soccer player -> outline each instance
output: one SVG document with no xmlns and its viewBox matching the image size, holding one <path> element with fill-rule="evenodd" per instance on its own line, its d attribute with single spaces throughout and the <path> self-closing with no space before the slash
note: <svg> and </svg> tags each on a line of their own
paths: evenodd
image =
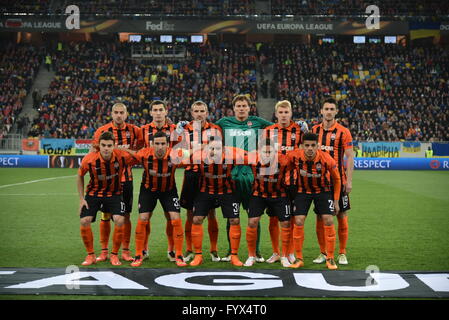
<svg viewBox="0 0 449 320">
<path fill-rule="evenodd" d="M 169 138 L 170 143 L 169 147 L 173 147 L 173 145 L 177 142 L 171 137 L 175 137 L 174 132 L 176 128 L 176 125 L 168 123 L 167 119 L 168 111 L 168 107 L 165 101 L 158 100 L 154 100 L 150 105 L 150 114 L 152 117 L 152 122 L 148 124 L 141 126 L 142 134 L 144 141 L 145 147 L 151 147 L 154 136 L 158 132 L 164 132 Z M 174 262 L 176 261 L 176 258 L 174 250 L 173 233 L 172 226 L 170 220 L 170 216 L 168 212 L 164 212 L 166 220 L 166 233 L 168 242 L 167 257 L 169 261 Z"/>
<path fill-rule="evenodd" d="M 96 257 L 94 252 L 93 235 L 90 224 L 96 220 L 96 215 L 99 210 L 110 213 L 115 223 L 115 227 L 113 237 L 113 246 L 110 258 L 111 265 L 121 265 L 118 255 L 118 251 L 122 243 L 124 235 L 125 213 L 125 205 L 122 200 L 122 187 L 121 178 L 127 166 L 132 164 L 134 158 L 125 151 L 114 149 L 115 139 L 112 132 L 106 131 L 100 135 L 99 140 L 98 151 L 91 152 L 84 157 L 79 168 L 77 178 L 77 186 L 80 199 L 79 212 L 81 220 L 80 232 L 88 254 L 82 265 L 86 266 L 97 263 Z M 88 171 L 90 175 L 90 180 L 84 196 L 84 176 Z"/>
<path fill-rule="evenodd" d="M 136 256 L 130 266 L 137 267 L 142 265 L 150 231 L 150 221 L 153 211 L 157 204 L 157 200 L 159 200 L 165 213 L 168 212 L 173 230 L 173 240 L 176 256 L 175 261 L 177 266 L 185 266 L 187 265 L 183 260 L 182 252 L 184 239 L 181 219 L 179 202 L 175 180 L 175 171 L 177 167 L 181 165 L 180 160 L 184 155 L 178 156 L 169 146 L 169 137 L 163 132 L 158 132 L 153 135 L 152 147 L 142 149 L 137 152 L 129 151 L 144 168 L 139 196 L 139 217 L 135 232 L 136 250 Z"/>
<path fill-rule="evenodd" d="M 347 213 L 350 208 L 349 194 L 352 189 L 352 178 L 354 166 L 354 157 L 352 136 L 348 129 L 336 121 L 336 116 L 338 112 L 337 102 L 331 98 L 324 101 L 320 111 L 323 117 L 322 123 L 313 127 L 311 131 L 318 135 L 321 150 L 329 154 L 337 163 L 339 173 L 342 184 L 339 206 L 340 205 L 341 211 L 337 214 L 338 226 L 339 252 L 338 263 L 345 265 L 349 263 L 346 254 L 346 245 L 348 237 L 348 218 Z M 313 262 L 316 263 L 323 263 L 326 259 L 323 222 L 317 214 L 316 231 L 321 253 Z M 345 170 L 343 157 L 347 157 Z"/>
<path fill-rule="evenodd" d="M 252 266 L 256 261 L 256 251 L 257 229 L 262 213 L 268 208 L 273 216 L 275 215 L 281 223 L 282 253 L 281 262 L 283 267 L 289 267 L 290 263 L 287 257 L 287 248 L 289 245 L 291 237 L 290 218 L 290 202 L 283 184 L 284 178 L 288 164 L 288 160 L 285 155 L 278 155 L 275 149 L 274 144 L 270 145 L 270 140 L 266 140 L 267 144 L 259 146 L 256 161 L 251 165 L 255 179 L 253 184 L 252 195 L 249 201 L 248 215 L 249 219 L 246 234 L 249 256 L 244 266 Z"/>
<path fill-rule="evenodd" d="M 288 151 L 300 148 L 303 133 L 308 131 L 307 123 L 300 121 L 301 125 L 292 121 L 292 110 L 291 103 L 287 100 L 282 100 L 275 104 L 275 116 L 277 119 L 277 123 L 265 128 L 263 135 L 264 139 L 273 139 L 276 141 L 278 150 L 281 155 L 286 155 Z M 278 216 L 272 210 L 268 210 L 267 213 L 270 218 L 269 227 L 270 237 L 272 245 L 273 253 L 271 257 L 267 259 L 267 263 L 273 263 L 280 260 L 279 241 L 279 235 L 280 233 Z M 295 262 L 293 243 L 292 237 L 291 239 L 288 251 L 288 257 L 291 264 Z M 293 228 L 293 223 L 291 225 Z"/>
<path fill-rule="evenodd" d="M 215 207 L 217 202 L 220 206 L 222 211 L 223 217 L 228 219 L 230 223 L 229 234 L 231 249 L 231 255 L 230 262 L 235 266 L 242 266 L 243 264 L 239 259 L 238 252 L 241 236 L 241 229 L 239 216 L 240 212 L 240 203 L 238 197 L 234 194 L 235 188 L 234 183 L 230 176 L 235 163 L 245 162 L 245 154 L 244 150 L 230 147 L 223 148 L 222 137 L 211 136 L 206 149 L 196 152 L 193 156 L 194 160 L 198 156 L 203 160 L 199 166 L 200 172 L 200 191 L 194 200 L 193 221 L 192 229 L 191 233 L 193 245 L 195 250 L 195 256 L 190 265 L 195 266 L 202 264 L 203 260 L 202 252 L 203 230 L 202 224 L 209 211 Z"/>
<path fill-rule="evenodd" d="M 218 126 L 207 121 L 208 115 L 208 107 L 206 103 L 202 101 L 195 101 L 191 106 L 190 112 L 193 119 L 194 120 L 184 126 L 184 137 L 187 149 L 191 150 L 191 154 L 203 148 L 207 145 L 209 136 L 221 136 L 221 130 Z M 194 257 L 192 245 L 191 232 L 193 220 L 193 203 L 195 198 L 199 191 L 199 163 L 194 164 L 192 158 L 190 164 L 185 167 L 183 184 L 180 198 L 181 206 L 187 210 L 187 217 L 184 228 L 186 241 L 186 248 L 187 252 L 184 259 L 187 263 Z M 219 230 L 214 208 L 208 212 L 208 230 L 210 241 L 210 254 L 213 262 L 220 262 L 220 257 L 218 256 L 217 243 Z"/>
<path fill-rule="evenodd" d="M 304 266 L 302 250 L 304 238 L 304 223 L 313 200 L 316 214 L 321 216 L 324 226 L 324 237 L 326 252 L 326 264 L 328 269 L 335 270 L 337 266 L 334 260 L 335 239 L 335 230 L 333 222 L 333 215 L 339 212 L 339 199 L 341 188 L 341 182 L 336 161 L 328 154 L 319 150 L 318 139 L 317 135 L 313 133 L 306 133 L 303 138 L 303 148 L 292 151 L 287 154 L 289 159 L 291 168 L 295 170 L 296 176 L 295 182 L 298 187 L 294 202 L 294 209 L 292 213 L 295 219 L 294 232 L 294 243 L 297 257 L 299 261 L 290 267 L 296 268 Z M 329 179 L 330 177 L 332 181 L 333 192 L 332 193 Z"/>
<path fill-rule="evenodd" d="M 112 107 L 112 113 L 111 111 L 112 120 L 111 122 L 97 129 L 94 135 L 93 142 L 93 147 L 98 147 L 100 135 L 104 132 L 112 132 L 114 136 L 117 145 L 136 150 L 140 149 L 143 145 L 143 140 L 140 128 L 134 125 L 125 122 L 127 118 L 128 114 L 126 106 L 122 103 L 115 103 Z M 133 179 L 131 166 L 127 166 L 121 179 L 123 187 L 123 201 L 125 204 L 125 232 L 122 245 L 122 259 L 126 261 L 132 261 L 133 259 L 130 254 L 129 249 L 130 240 L 132 225 L 131 227 L 130 214 L 132 212 L 133 196 Z M 102 249 L 100 256 L 97 258 L 97 262 L 108 260 L 108 247 L 110 232 L 110 223 L 111 213 L 102 213 L 100 224 L 100 242 Z"/>
<path fill-rule="evenodd" d="M 225 145 L 242 149 L 251 152 L 256 150 L 259 136 L 258 130 L 274 124 L 258 116 L 249 116 L 251 101 L 246 95 L 241 94 L 234 97 L 232 102 L 234 114 L 232 117 L 224 117 L 215 123 L 222 128 L 224 136 L 224 141 Z M 252 175 L 252 171 L 248 165 L 240 165 L 235 167 L 232 175 L 235 180 L 237 192 L 241 198 L 241 202 L 244 209 L 248 209 L 248 203 L 254 179 Z M 260 245 L 260 226 L 258 232 L 256 250 L 256 261 L 261 263 L 265 261 L 260 252 L 259 243 Z M 229 261 L 231 257 L 231 248 L 229 247 L 228 252 L 226 257 L 221 258 L 222 261 Z M 227 227 L 227 234 L 229 235 L 230 224 L 228 220 Z M 230 239 L 228 237 L 228 242 L 230 246 Z"/>
</svg>

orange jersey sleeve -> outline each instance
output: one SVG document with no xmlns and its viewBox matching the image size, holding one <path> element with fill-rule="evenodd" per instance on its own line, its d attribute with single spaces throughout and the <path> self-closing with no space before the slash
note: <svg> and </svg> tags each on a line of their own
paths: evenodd
<svg viewBox="0 0 449 320">
<path fill-rule="evenodd" d="M 340 195 L 341 191 L 341 180 L 339 172 L 337 167 L 337 163 L 331 156 L 326 153 L 323 152 L 322 155 L 326 162 L 328 166 L 328 170 L 329 170 L 331 176 L 334 194 L 334 200 L 339 200 Z"/>
</svg>

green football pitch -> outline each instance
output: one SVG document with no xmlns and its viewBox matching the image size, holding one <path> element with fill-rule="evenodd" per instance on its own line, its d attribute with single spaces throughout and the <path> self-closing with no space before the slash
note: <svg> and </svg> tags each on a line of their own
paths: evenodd
<svg viewBox="0 0 449 320">
<path fill-rule="evenodd" d="M 349 236 L 347 252 L 349 265 L 339 267 L 340 270 L 363 270 L 374 265 L 381 271 L 400 270 L 445 271 L 449 270 L 448 232 L 449 228 L 449 172 L 425 171 L 356 171 L 354 175 L 353 190 L 350 196 L 352 209 L 349 213 Z M 78 199 L 76 188 L 76 169 L 2 169 L 0 175 L 0 267 L 64 268 L 70 265 L 80 265 L 86 254 L 79 232 Z M 166 256 L 167 242 L 165 231 L 165 219 L 159 204 L 152 218 L 149 243 L 150 259 L 144 262 L 143 267 L 152 268 L 177 268 Z M 315 215 L 311 209 L 306 223 L 304 247 L 305 269 L 322 270 L 325 266 L 311 263 L 319 252 L 315 231 Z M 261 221 L 261 251 L 266 259 L 272 254 L 268 230 L 268 216 L 264 215 Z M 226 225 L 218 209 L 219 233 L 219 254 L 224 256 L 227 250 Z M 132 217 L 133 229 L 136 224 L 138 194 L 142 171 L 135 168 L 134 201 Z M 246 261 L 247 251 L 245 236 L 247 222 L 246 213 L 241 210 L 242 236 L 239 255 L 242 261 Z M 215 263 L 206 257 L 204 265 L 196 269 L 218 268 L 238 269 L 227 263 L 221 262 Z M 279 264 L 258 263 L 250 269 L 263 269 L 282 268 Z M 98 223 L 94 223 L 93 227 L 96 253 L 100 252 Z M 203 252 L 209 251 L 209 241 L 207 231 L 207 221 L 205 221 Z M 183 170 L 177 170 L 178 191 L 182 184 Z M 115 268 L 106 261 L 93 266 L 100 268 Z M 134 234 L 131 235 L 131 249 L 134 253 Z M 181 216 L 185 222 L 185 212 L 183 208 Z M 124 262 L 121 267 L 128 267 L 129 263 Z"/>
<path fill-rule="evenodd" d="M 448 232 L 449 228 L 449 172 L 413 171 L 355 171 L 351 199 L 352 209 L 349 213 L 349 236 L 347 252 L 350 264 L 339 268 L 343 270 L 364 270 L 370 265 L 375 265 L 381 270 L 426 270 L 430 271 L 449 270 Z M 85 258 L 85 250 L 79 234 L 78 199 L 76 190 L 75 169 L 0 169 L 0 267 L 63 267 L 80 263 Z M 152 227 L 149 241 L 150 259 L 142 266 L 152 268 L 169 268 L 175 266 L 166 259 L 167 240 L 165 234 L 165 220 L 159 204 L 152 218 Z M 305 269 L 322 269 L 324 265 L 314 265 L 311 261 L 319 253 L 315 232 L 315 215 L 311 209 L 306 225 L 304 247 Z M 271 244 L 268 231 L 268 217 L 264 215 L 261 224 L 261 250 L 266 259 L 271 255 Z M 218 210 L 218 220 L 220 225 L 219 240 L 219 254 L 224 255 L 227 250 L 225 221 Z M 245 235 L 247 223 L 246 213 L 241 209 L 242 238 L 239 255 L 242 261 L 248 256 Z M 137 204 L 141 170 L 135 169 L 134 201 L 132 217 L 133 227 L 137 218 Z M 207 260 L 201 268 L 234 268 L 228 263 L 214 263 Z M 98 232 L 99 224 L 93 223 L 96 252 L 100 251 Z M 280 264 L 261 263 L 252 268 L 279 268 Z M 208 251 L 209 243 L 205 221 L 204 252 Z M 177 170 L 178 191 L 182 184 L 183 170 Z M 99 267 L 114 267 L 105 262 L 95 265 Z M 132 234 L 131 247 L 134 253 L 134 234 Z M 185 221 L 185 212 L 183 208 L 182 217 Z"/>
</svg>

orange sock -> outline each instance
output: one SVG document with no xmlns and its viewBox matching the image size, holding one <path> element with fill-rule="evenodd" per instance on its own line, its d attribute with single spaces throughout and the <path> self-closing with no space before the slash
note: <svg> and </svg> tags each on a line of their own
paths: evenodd
<svg viewBox="0 0 449 320">
<path fill-rule="evenodd" d="M 335 245 L 336 239 L 336 235 L 334 225 L 330 225 L 332 226 L 324 226 L 325 239 L 326 243 L 326 248 L 327 258 L 334 258 Z"/>
<path fill-rule="evenodd" d="M 83 242 L 86 248 L 86 250 L 88 254 L 92 254 L 94 253 L 93 242 L 93 234 L 91 228 L 91 226 L 83 227 L 85 226 L 80 226 L 80 231 Z"/>
<path fill-rule="evenodd" d="M 151 221 L 148 221 L 148 224 L 146 226 L 146 230 L 144 244 L 144 250 L 148 252 L 148 241 L 151 230 Z"/>
<path fill-rule="evenodd" d="M 216 251 L 218 251 L 217 246 L 219 229 L 218 227 L 218 223 L 216 217 L 209 217 L 208 220 L 208 230 L 210 241 L 210 250 L 211 252 Z"/>
<path fill-rule="evenodd" d="M 294 244 L 296 252 L 297 258 L 302 259 L 303 259 L 303 253 L 302 253 L 304 238 L 304 226 L 302 226 L 294 225 L 294 229 L 293 234 Z"/>
<path fill-rule="evenodd" d="M 289 227 L 285 228 L 281 227 L 281 231 L 282 247 L 282 256 L 286 256 L 288 253 L 289 245 L 292 238 L 291 235 L 291 228 Z"/>
<path fill-rule="evenodd" d="M 183 248 L 184 236 L 181 219 L 176 219 L 171 221 L 173 233 L 173 239 L 175 250 L 176 257 L 183 256 Z"/>
<path fill-rule="evenodd" d="M 202 224 L 194 224 L 193 223 L 191 232 L 193 247 L 194 245 L 195 254 L 202 254 L 203 231 L 203 227 Z"/>
<path fill-rule="evenodd" d="M 174 251 L 173 231 L 173 226 L 172 228 L 171 220 L 167 220 L 166 223 L 166 232 L 168 243 L 168 247 L 167 251 Z"/>
<path fill-rule="evenodd" d="M 193 251 L 192 248 L 192 240 L 191 235 L 192 225 L 192 221 L 190 221 L 187 219 L 185 223 L 184 230 L 185 234 L 186 246 L 186 250 L 189 251 Z"/>
<path fill-rule="evenodd" d="M 294 217 L 291 218 L 290 229 L 290 240 L 287 249 L 287 255 L 293 254 L 293 255 L 295 254 L 295 250 L 293 237 L 294 227 Z"/>
<path fill-rule="evenodd" d="M 103 249 L 107 249 L 108 247 L 109 240 L 111 228 L 110 224 L 110 220 L 100 220 L 100 240 L 101 248 Z"/>
<path fill-rule="evenodd" d="M 124 233 L 125 226 L 123 225 L 119 227 L 120 226 L 115 225 L 113 237 L 113 245 L 111 253 L 113 254 L 117 254 L 123 241 Z"/>
<path fill-rule="evenodd" d="M 280 234 L 279 226 L 279 222 L 277 217 L 270 217 L 269 226 L 270 239 L 271 239 L 273 253 L 280 253 L 279 242 L 279 232 Z"/>
<path fill-rule="evenodd" d="M 143 252 L 142 252 L 145 248 L 145 239 L 148 239 L 146 230 L 149 223 L 149 221 L 143 221 L 139 219 L 138 220 L 135 232 L 135 236 L 136 256 L 143 256 Z"/>
<path fill-rule="evenodd" d="M 230 225 L 230 229 L 229 234 L 230 238 L 231 252 L 233 254 L 238 254 L 239 244 L 240 246 L 241 232 L 241 226 L 239 225 Z"/>
<path fill-rule="evenodd" d="M 339 253 L 342 254 L 346 254 L 346 245 L 348 238 L 348 217 L 346 216 L 342 218 L 338 218 L 338 228 L 339 248 Z"/>
<path fill-rule="evenodd" d="M 256 228 L 252 228 L 248 226 L 246 230 L 246 238 L 248 251 L 248 255 L 254 257 L 256 256 L 256 252 L 257 232 L 257 226 Z"/>
<path fill-rule="evenodd" d="M 324 224 L 322 219 L 318 219 L 318 217 L 317 216 L 316 225 L 316 229 L 317 239 L 319 244 L 320 250 L 321 253 L 325 254 L 326 252 L 326 243 L 324 233 Z"/>
<path fill-rule="evenodd" d="M 132 228 L 131 221 L 128 220 L 127 222 L 125 219 L 124 229 L 124 233 L 122 245 L 122 250 L 127 249 L 129 250 L 130 240 L 131 236 L 131 232 Z"/>
</svg>

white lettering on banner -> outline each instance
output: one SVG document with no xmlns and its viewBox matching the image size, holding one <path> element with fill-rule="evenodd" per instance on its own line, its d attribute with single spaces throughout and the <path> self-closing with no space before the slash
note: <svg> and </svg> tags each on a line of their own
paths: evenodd
<svg viewBox="0 0 449 320">
<path fill-rule="evenodd" d="M 232 291 L 235 290 L 257 290 L 283 287 L 283 282 L 276 276 L 259 273 L 239 272 L 196 272 L 194 273 L 183 273 L 167 275 L 162 276 L 155 279 L 155 282 L 160 285 L 182 289 L 201 290 Z M 219 284 L 233 284 L 231 285 L 221 285 L 219 286 L 193 283 L 187 282 L 186 280 L 193 277 L 206 277 L 210 276 L 232 276 L 234 277 L 239 276 L 249 278 L 247 279 L 214 279 L 212 283 Z"/>
<path fill-rule="evenodd" d="M 409 287 L 409 285 L 400 275 L 391 273 L 372 273 L 370 276 L 378 283 L 370 286 L 339 286 L 328 284 L 322 274 L 316 273 L 296 273 L 294 275 L 296 283 L 300 286 L 312 289 L 331 291 L 351 291 L 364 292 L 381 291 L 400 290 Z"/>
<path fill-rule="evenodd" d="M 17 289 L 37 289 L 55 285 L 62 285 L 66 286 L 73 281 L 73 285 L 107 286 L 113 289 L 135 289 L 142 290 L 147 288 L 137 283 L 115 273 L 110 271 L 103 271 L 101 272 L 76 272 L 54 277 L 46 278 L 6 287 L 6 288 Z M 87 277 L 91 277 L 97 280 L 80 280 Z"/>
<path fill-rule="evenodd" d="M 365 13 L 370 14 L 372 14 L 365 20 L 365 25 L 367 29 L 380 29 L 380 11 L 378 6 L 374 5 L 369 5 L 366 9 Z"/>
<path fill-rule="evenodd" d="M 386 169 L 390 168 L 391 160 L 355 160 L 354 163 L 354 167 L 357 168 L 377 168 Z"/>
<path fill-rule="evenodd" d="M 162 21 L 158 23 L 154 23 L 151 21 L 146 21 L 146 30 L 157 31 L 173 31 L 175 30 L 175 26 L 174 24 L 170 24 L 164 21 Z"/>
<path fill-rule="evenodd" d="M 443 161 L 443 168 L 448 169 L 449 169 L 449 161 Z"/>
<path fill-rule="evenodd" d="M 449 292 L 449 273 L 444 273 L 440 274 L 415 274 L 415 276 L 423 282 L 433 290 L 437 292 Z"/>
<path fill-rule="evenodd" d="M 441 24 L 440 26 L 440 30 L 443 31 L 449 31 L 449 25 L 445 25 Z"/>
<path fill-rule="evenodd" d="M 2 157 L 1 159 L 0 157 L 0 162 L 1 162 L 3 166 L 17 166 L 18 164 L 19 158 L 15 157 Z"/>
<path fill-rule="evenodd" d="M 17 271 L 0 271 L 0 275 L 11 275 L 15 273 Z"/>
<path fill-rule="evenodd" d="M 78 6 L 76 5 L 70 5 L 66 8 L 65 13 L 69 15 L 65 22 L 66 28 L 70 30 L 75 29 L 80 29 L 80 10 Z"/>
<path fill-rule="evenodd" d="M 322 23 L 318 24 L 312 23 L 279 23 L 275 24 L 271 23 L 259 23 L 255 25 L 258 30 L 333 30 L 333 24 L 326 24 Z"/>
</svg>

